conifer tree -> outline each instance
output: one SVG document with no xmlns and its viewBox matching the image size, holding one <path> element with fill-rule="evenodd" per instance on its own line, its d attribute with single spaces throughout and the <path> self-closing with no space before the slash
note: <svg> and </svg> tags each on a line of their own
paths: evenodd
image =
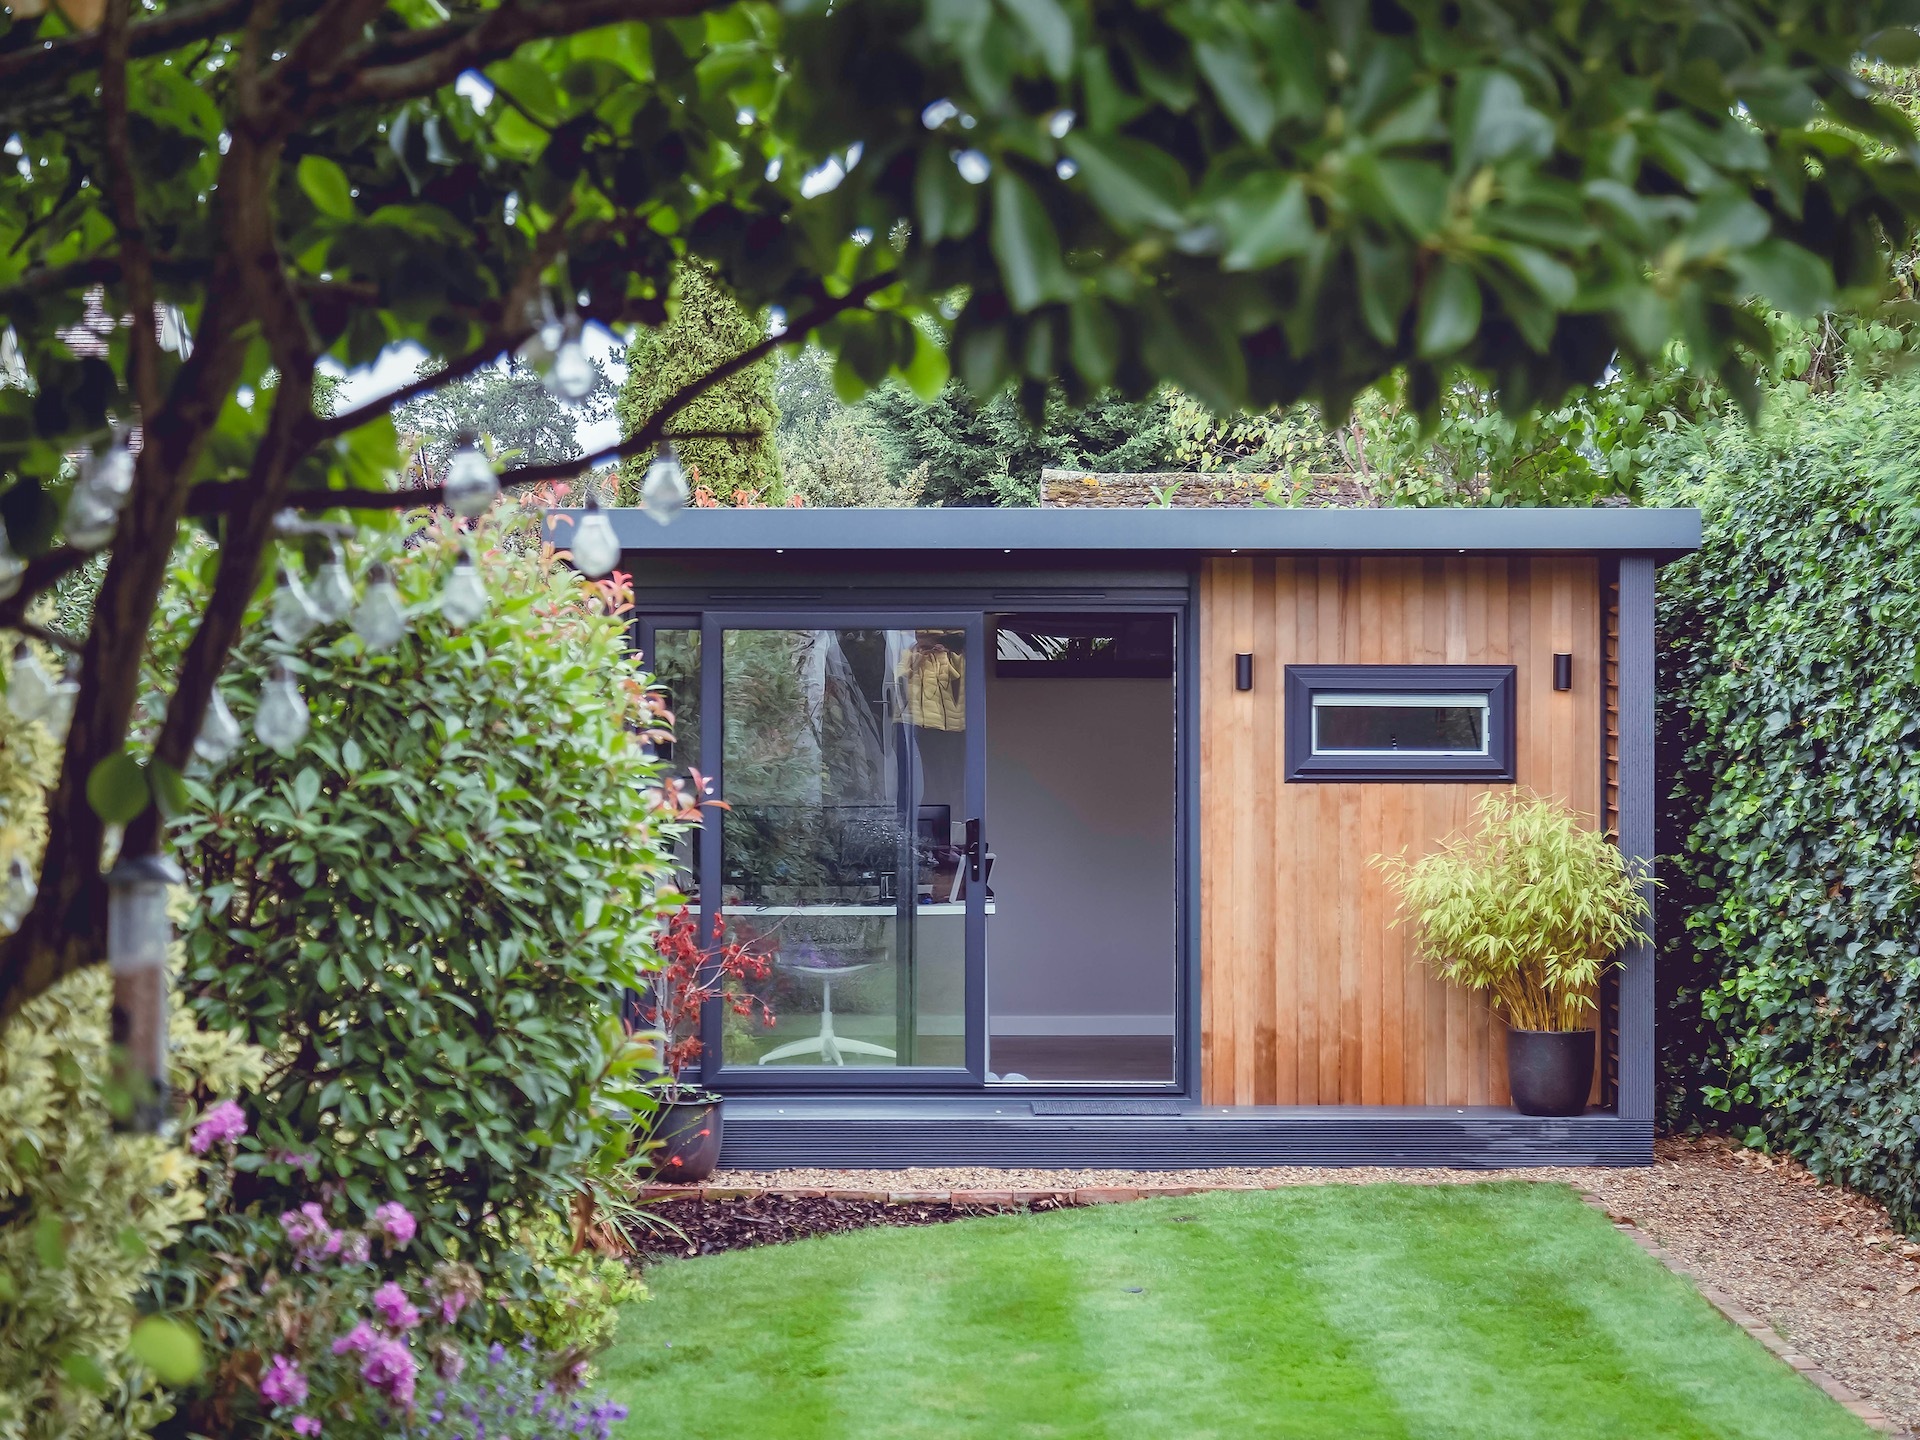
<svg viewBox="0 0 1920 1440">
<path fill-rule="evenodd" d="M 623 436 L 629 436 L 651 419 L 661 404 L 683 386 L 767 338 L 765 327 L 742 309 L 709 269 L 692 263 L 679 269 L 676 286 L 678 306 L 671 320 L 661 328 L 638 331 L 627 355 L 628 373 L 615 406 Z M 752 433 L 747 439 L 682 439 L 674 442 L 682 462 L 723 505 L 750 491 L 766 504 L 783 499 L 773 433 L 780 414 L 774 396 L 774 366 L 770 360 L 753 365 L 713 386 L 679 411 L 665 429 L 669 439 L 695 432 L 734 431 Z M 638 454 L 624 461 L 620 471 L 619 504 L 638 505 L 640 486 L 652 457 Z"/>
</svg>

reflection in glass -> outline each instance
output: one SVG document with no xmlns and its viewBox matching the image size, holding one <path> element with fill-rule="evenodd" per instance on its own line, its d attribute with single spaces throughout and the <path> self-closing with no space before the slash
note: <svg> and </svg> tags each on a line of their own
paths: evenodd
<svg viewBox="0 0 1920 1440">
<path fill-rule="evenodd" d="M 1485 695 L 1314 694 L 1313 701 L 1313 753 L 1388 754 L 1405 752 L 1450 755 L 1483 755 L 1487 753 L 1488 701 Z"/>
<path fill-rule="evenodd" d="M 966 635 L 963 631 L 851 629 L 728 629 L 723 649 L 724 781 L 722 900 L 736 937 L 752 936 L 775 960 L 766 998 L 778 1019 L 775 1029 L 730 1020 L 722 1050 L 728 1066 L 963 1066 L 964 1060 L 965 903 L 956 890 L 955 814 L 964 817 Z"/>
<path fill-rule="evenodd" d="M 668 763 L 669 774 L 681 780 L 700 768 L 701 631 L 693 628 L 656 628 L 653 638 L 654 654 L 648 658 L 652 675 L 652 689 L 670 719 L 671 738 L 654 742 L 657 755 Z M 675 842 L 679 889 L 690 898 L 698 897 L 698 863 L 701 827 L 694 827 Z"/>
</svg>

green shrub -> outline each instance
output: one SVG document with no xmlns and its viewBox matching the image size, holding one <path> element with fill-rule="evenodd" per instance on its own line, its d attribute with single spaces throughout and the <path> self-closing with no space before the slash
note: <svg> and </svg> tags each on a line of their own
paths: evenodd
<svg viewBox="0 0 1920 1440">
<path fill-rule="evenodd" d="M 1402 901 L 1402 917 L 1413 923 L 1421 958 L 1441 979 L 1489 994 L 1510 1025 L 1533 1031 L 1579 1030 L 1595 1002 L 1598 979 L 1625 946 L 1642 936 L 1649 909 L 1634 872 L 1615 845 L 1568 806 L 1529 792 L 1492 790 L 1477 801 L 1478 831 L 1451 836 L 1416 861 L 1401 855 L 1373 857 Z"/>
<path fill-rule="evenodd" d="M 259 626 L 245 640 L 222 692 L 248 732 L 261 680 L 276 659 L 296 672 L 313 715 L 310 732 L 290 759 L 251 742 L 216 774 L 192 783 L 193 812 L 179 830 L 198 904 L 188 934 L 192 1001 L 209 1024 L 241 1030 L 273 1051 L 247 1195 L 302 1198 L 314 1183 L 286 1153 L 317 1152 L 319 1180 L 337 1182 L 360 1209 L 391 1196 L 420 1213 L 424 1244 L 480 1262 L 504 1249 L 519 1211 L 557 1207 L 592 1163 L 625 1161 L 628 1110 L 650 1105 L 639 1083 L 649 1052 L 626 1037 L 615 1011 L 648 964 L 657 892 L 669 885 L 671 813 L 661 811 L 656 768 L 634 740 L 644 701 L 623 610 L 610 586 L 593 586 L 536 554 L 486 550 L 498 531 L 468 536 L 493 601 L 489 614 L 463 631 L 432 612 L 457 546 L 445 532 L 391 538 L 351 557 L 354 570 L 384 558 L 414 615 L 409 634 L 388 652 L 372 654 L 341 624 L 288 648 Z"/>
<path fill-rule="evenodd" d="M 171 1409 L 152 1372 L 128 1351 L 140 1294 L 157 1259 L 204 1211 L 202 1161 L 187 1147 L 191 1132 L 159 1136 L 119 1133 L 112 1128 L 108 1097 L 110 977 L 102 966 L 75 974 L 27 1005 L 0 1036 L 0 1110 L 8 1139 L 0 1149 L 0 1436 L 7 1440 L 122 1440 L 143 1435 Z M 252 1089 L 264 1074 L 264 1055 L 255 1047 L 204 1030 L 183 1009 L 172 1016 L 171 1084 L 184 1096 L 229 1096 Z"/>
<path fill-rule="evenodd" d="M 1734 419 L 1682 433 L 1658 451 L 1649 491 L 1662 502 L 1700 505 L 1705 526 L 1703 550 L 1662 570 L 1659 642 L 1664 805 L 1660 847 L 1685 924 L 1665 923 L 1661 970 L 1665 1004 L 1660 1030 L 1670 1118 L 1730 1113 L 1754 1127 L 1753 1137 L 1801 1157 L 1815 1173 L 1881 1197 L 1904 1225 L 1920 1221 L 1920 1166 L 1915 1117 L 1920 1111 L 1920 692 L 1920 602 L 1899 493 L 1909 483 L 1920 426 L 1920 389 L 1908 382 L 1884 390 L 1781 396 L 1756 434 Z"/>
</svg>

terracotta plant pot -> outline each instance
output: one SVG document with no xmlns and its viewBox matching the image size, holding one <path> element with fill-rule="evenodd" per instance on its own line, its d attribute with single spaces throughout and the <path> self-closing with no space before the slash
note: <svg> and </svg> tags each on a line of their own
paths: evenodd
<svg viewBox="0 0 1920 1440">
<path fill-rule="evenodd" d="M 1509 1029 L 1507 1036 L 1508 1080 L 1514 1107 L 1524 1115 L 1565 1117 L 1581 1115 L 1586 1109 L 1591 1088 L 1595 1059 L 1595 1035 L 1589 1030 L 1562 1032 Z"/>
<path fill-rule="evenodd" d="M 700 1182 L 712 1174 L 719 1162 L 723 1129 L 722 1101 L 717 1100 L 675 1101 L 663 1103 L 655 1115 L 649 1138 L 659 1143 L 649 1152 L 655 1163 L 654 1182 L 675 1184 Z"/>
</svg>

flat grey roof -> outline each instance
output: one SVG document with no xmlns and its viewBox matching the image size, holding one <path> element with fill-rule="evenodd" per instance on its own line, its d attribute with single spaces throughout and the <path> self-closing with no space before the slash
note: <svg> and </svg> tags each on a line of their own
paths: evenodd
<svg viewBox="0 0 1920 1440">
<path fill-rule="evenodd" d="M 1698 510 L 1610 507 L 1507 509 L 1093 509 L 1089 508 L 743 509 L 687 509 L 663 526 L 639 509 L 609 509 L 608 514 L 624 549 L 677 554 L 883 552 L 1123 554 L 1260 555 L 1315 553 L 1411 554 L 1425 553 L 1638 555 L 1667 559 L 1698 549 L 1702 535 Z M 571 527 L 557 520 L 578 511 L 549 512 L 547 535 L 563 547 Z"/>
</svg>

